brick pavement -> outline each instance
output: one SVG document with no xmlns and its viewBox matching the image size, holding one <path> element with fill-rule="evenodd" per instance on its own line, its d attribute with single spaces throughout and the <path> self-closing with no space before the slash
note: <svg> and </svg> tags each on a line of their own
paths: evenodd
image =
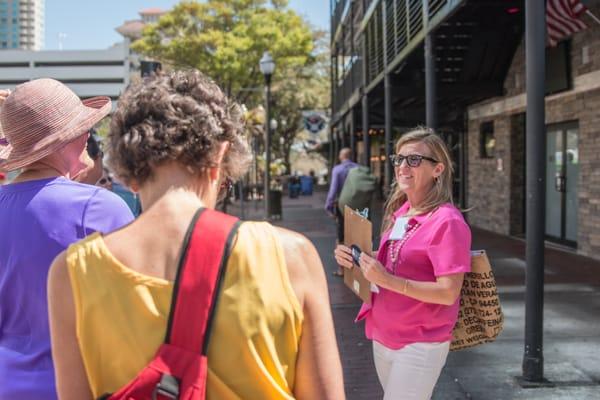
<svg viewBox="0 0 600 400">
<path fill-rule="evenodd" d="M 473 228 L 473 247 L 486 249 L 494 267 L 505 316 L 504 330 L 496 342 L 472 349 L 450 354 L 433 396 L 433 400 L 478 399 L 482 400 L 527 399 L 600 399 L 600 340 L 597 327 L 600 320 L 600 262 L 556 249 L 546 249 L 546 276 L 544 338 L 545 375 L 555 386 L 524 390 L 514 380 L 520 373 L 523 351 L 524 313 L 524 280 L 525 276 L 524 241 Z M 343 284 L 342 280 L 331 275 L 336 268 L 332 253 L 335 242 L 335 224 L 322 209 L 325 194 L 318 191 L 312 196 L 293 199 L 283 198 L 283 219 L 275 224 L 303 233 L 314 243 L 322 259 L 327 275 L 332 310 L 343 368 L 347 398 L 351 400 L 380 399 L 383 395 L 374 370 L 370 343 L 364 337 L 364 325 L 352 322 L 361 304 Z M 263 219 L 263 203 L 245 203 L 246 219 Z M 239 204 L 233 204 L 228 211 L 240 215 Z M 375 226 L 381 214 L 375 213 Z"/>
</svg>

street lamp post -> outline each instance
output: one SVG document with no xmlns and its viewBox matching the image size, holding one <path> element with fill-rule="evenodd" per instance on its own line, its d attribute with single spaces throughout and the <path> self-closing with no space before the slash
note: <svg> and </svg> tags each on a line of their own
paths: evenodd
<svg viewBox="0 0 600 400">
<path fill-rule="evenodd" d="M 258 201 L 259 193 L 258 188 L 259 176 L 258 157 L 259 147 L 258 142 L 258 138 L 255 134 L 253 138 L 254 158 L 254 187 L 253 192 L 255 196 L 255 208 L 257 211 L 258 207 Z"/>
<path fill-rule="evenodd" d="M 266 113 L 265 123 L 266 127 L 265 150 L 265 178 L 264 187 L 265 209 L 265 216 L 268 220 L 270 216 L 270 200 L 269 196 L 270 188 L 270 172 L 271 150 L 271 133 L 270 102 L 271 92 L 270 88 L 271 84 L 271 78 L 275 68 L 275 64 L 273 59 L 269 52 L 265 51 L 259 63 L 261 73 L 262 73 L 265 79 L 266 105 L 265 109 Z"/>
</svg>

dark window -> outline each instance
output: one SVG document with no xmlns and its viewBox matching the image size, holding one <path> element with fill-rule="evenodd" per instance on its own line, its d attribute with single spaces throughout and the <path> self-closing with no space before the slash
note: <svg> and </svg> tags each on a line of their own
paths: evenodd
<svg viewBox="0 0 600 400">
<path fill-rule="evenodd" d="M 556 47 L 546 47 L 546 79 L 545 86 L 547 95 L 571 89 L 572 85 L 570 59 L 570 41 L 564 41 L 559 43 Z"/>
<path fill-rule="evenodd" d="M 5 68 L 24 67 L 29 67 L 29 63 L 25 62 L 0 62 L 0 68 Z M 3 46 L 4 45 L 8 44 L 6 42 L 2 42 Z"/>
<path fill-rule="evenodd" d="M 495 154 L 496 141 L 494 134 L 494 122 L 492 121 L 481 123 L 480 128 L 480 158 L 493 158 Z"/>
<path fill-rule="evenodd" d="M 59 61 L 37 62 L 35 64 L 36 67 L 59 67 L 82 66 L 123 66 L 125 61 L 117 61 Z"/>
<path fill-rule="evenodd" d="M 60 79 L 61 82 L 67 84 L 105 84 L 116 83 L 120 84 L 124 83 L 124 79 L 122 78 L 100 78 L 96 79 Z"/>
</svg>

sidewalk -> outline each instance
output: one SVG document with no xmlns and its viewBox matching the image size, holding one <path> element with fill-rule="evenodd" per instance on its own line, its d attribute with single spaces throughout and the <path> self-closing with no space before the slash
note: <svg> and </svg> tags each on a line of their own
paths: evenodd
<svg viewBox="0 0 600 400">
<path fill-rule="evenodd" d="M 524 242 L 480 230 L 473 229 L 473 249 L 486 249 L 493 265 L 505 317 L 504 330 L 496 342 L 450 354 L 432 399 L 441 400 L 475 399 L 479 400 L 530 399 L 600 399 L 600 337 L 598 328 L 600 320 L 600 262 L 561 251 L 551 249 L 546 251 L 546 272 L 544 338 L 545 376 L 556 386 L 552 387 L 522 389 L 514 379 L 520 375 L 524 344 L 524 285 L 525 279 Z M 283 219 L 275 224 L 303 233 L 315 244 L 326 270 L 337 339 L 343 365 L 346 393 L 348 400 L 382 399 L 382 393 L 373 365 L 370 342 L 364 338 L 364 324 L 354 324 L 353 320 L 360 306 L 358 299 L 343 285 L 342 280 L 331 275 L 336 266 L 332 253 L 335 243 L 335 225 L 323 209 L 325 193 L 317 191 L 313 196 L 294 199 L 283 198 Z M 245 219 L 262 219 L 264 204 L 245 202 Z M 240 215 L 239 203 L 227 208 L 230 213 Z"/>
</svg>

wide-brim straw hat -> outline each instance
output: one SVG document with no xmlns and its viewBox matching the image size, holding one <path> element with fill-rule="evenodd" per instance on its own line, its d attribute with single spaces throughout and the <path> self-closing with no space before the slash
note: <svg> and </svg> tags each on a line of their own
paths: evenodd
<svg viewBox="0 0 600 400">
<path fill-rule="evenodd" d="M 111 101 L 109 97 L 94 97 L 82 101 L 75 93 L 62 83 L 53 79 L 44 78 L 31 81 L 17 86 L 0 107 L 0 129 L 4 136 L 0 141 L 0 171 L 12 171 L 26 166 L 51 154 L 85 133 L 109 113 L 111 109 Z"/>
</svg>

